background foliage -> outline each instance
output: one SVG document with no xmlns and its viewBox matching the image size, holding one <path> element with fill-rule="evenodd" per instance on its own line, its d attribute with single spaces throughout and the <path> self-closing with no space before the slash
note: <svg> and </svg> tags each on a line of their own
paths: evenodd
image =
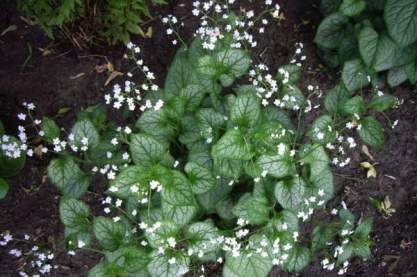
<svg viewBox="0 0 417 277">
<path fill-rule="evenodd" d="M 98 33 L 106 38 L 108 42 L 113 44 L 119 42 L 127 43 L 129 40 L 129 35 L 133 33 L 135 34 L 139 33 L 139 24 L 143 22 L 145 17 L 150 17 L 149 8 L 149 2 L 142 0 L 41 0 L 17 0 L 18 8 L 44 30 L 49 37 L 53 38 L 56 29 L 61 28 L 77 21 L 86 21 L 93 25 L 91 29 L 98 31 Z M 164 4 L 166 0 L 152 0 L 151 4 Z"/>
</svg>

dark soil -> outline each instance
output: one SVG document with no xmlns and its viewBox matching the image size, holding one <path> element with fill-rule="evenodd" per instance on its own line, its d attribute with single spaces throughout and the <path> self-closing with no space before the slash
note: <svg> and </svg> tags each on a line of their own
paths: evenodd
<svg viewBox="0 0 417 277">
<path fill-rule="evenodd" d="M 347 276 L 417 276 L 417 117 L 417 90 L 409 87 L 401 87 L 394 94 L 405 101 L 400 108 L 389 113 L 388 118 L 399 119 L 399 125 L 393 131 L 386 127 L 386 146 L 384 150 L 372 153 L 375 158 L 378 175 L 377 179 L 366 179 L 366 172 L 359 167 L 359 162 L 370 159 L 358 151 L 350 167 L 337 172 L 337 197 L 330 205 L 337 206 L 343 199 L 358 217 L 372 215 L 375 220 L 373 257 L 370 261 L 353 260 Z M 122 58 L 123 47 L 98 46 L 88 50 L 80 50 L 64 40 L 49 41 L 36 27 L 30 26 L 20 19 L 12 5 L 4 5 L 0 10 L 0 33 L 12 24 L 18 28 L 0 37 L 0 117 L 9 132 L 13 132 L 17 125 L 16 115 L 21 109 L 21 102 L 34 102 L 38 108 L 37 115 L 54 116 L 60 108 L 67 107 L 72 109 L 57 121 L 68 129 L 74 121 L 75 113 L 90 105 L 100 102 L 105 92 L 111 90 L 111 85 L 104 87 L 107 73 L 97 73 L 95 66 L 111 61 L 117 70 L 124 72 L 128 69 Z M 26 233 L 35 236 L 39 244 L 44 243 L 58 255 L 57 262 L 60 266 L 52 276 L 83 276 L 101 258 L 92 252 L 81 251 L 74 257 L 67 256 L 63 243 L 63 228 L 59 221 L 57 206 L 59 195 L 53 186 L 48 183 L 45 170 L 49 157 L 41 159 L 30 159 L 25 168 L 18 176 L 9 179 L 11 188 L 7 198 L 0 202 L 0 233 L 9 230 L 13 235 L 21 237 Z M 320 16 L 315 0 L 285 0 L 281 4 L 286 19 L 275 25 L 270 24 L 260 42 L 256 59 L 265 62 L 273 70 L 291 59 L 295 42 L 303 42 L 308 59 L 302 85 L 303 89 L 309 84 L 318 85 L 325 91 L 335 83 L 338 73 L 333 70 L 319 70 L 320 61 L 312 41 Z M 154 28 L 154 35 L 151 39 L 135 38 L 145 54 L 144 60 L 162 83 L 168 67 L 176 50 L 171 44 L 160 22 L 156 19 L 148 24 Z M 156 15 L 172 13 L 185 21 L 184 36 L 189 39 L 196 23 L 191 17 L 191 1 L 171 1 L 170 5 L 152 12 Z M 7 254 L 9 247 L 0 247 L 0 276 L 16 276 L 16 269 L 21 261 Z M 384 218 L 370 205 L 369 197 L 383 197 L 388 195 L 396 211 L 390 218 Z M 300 276 L 337 276 L 322 270 L 317 259 Z M 99 207 L 100 199 L 90 193 L 86 200 L 94 207 Z M 94 192 L 102 191 L 102 182 L 98 181 L 91 186 Z M 257 8 L 256 0 L 243 6 L 248 9 Z M 290 276 L 274 269 L 272 276 Z M 51 50 L 51 54 L 44 56 L 40 48 Z"/>
</svg>

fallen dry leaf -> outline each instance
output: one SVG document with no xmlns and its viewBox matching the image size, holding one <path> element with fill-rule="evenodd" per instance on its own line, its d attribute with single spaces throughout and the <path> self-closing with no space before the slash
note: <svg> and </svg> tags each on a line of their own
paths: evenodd
<svg viewBox="0 0 417 277">
<path fill-rule="evenodd" d="M 408 249 L 412 244 L 412 243 L 411 241 L 407 241 L 403 239 L 402 239 L 400 244 L 400 248 L 404 249 Z"/>
<path fill-rule="evenodd" d="M 367 178 L 372 178 L 370 177 L 376 178 L 377 174 L 377 172 L 375 168 L 371 163 L 367 162 L 364 162 L 360 163 L 360 166 L 366 169 L 367 169 Z"/>
<path fill-rule="evenodd" d="M 76 75 L 72 76 L 70 76 L 71 81 L 72 80 L 74 80 L 79 78 L 85 75 L 85 73 L 83 72 Z"/>
<path fill-rule="evenodd" d="M 34 151 L 35 155 L 39 156 L 40 158 L 43 154 L 42 150 L 43 146 L 44 145 L 40 144 L 38 146 L 34 148 Z"/>
<path fill-rule="evenodd" d="M 153 34 L 153 29 L 151 25 L 149 28 L 148 26 L 146 33 L 144 32 L 142 28 L 139 27 L 139 34 L 144 38 L 152 38 Z"/>
<path fill-rule="evenodd" d="M 114 71 L 114 67 L 112 63 L 111 62 L 107 62 L 109 63 L 98 65 L 96 66 L 95 69 L 97 73 L 102 73 L 108 71 L 108 72 L 112 72 Z"/>
<path fill-rule="evenodd" d="M 43 56 L 47 56 L 53 53 L 53 51 L 47 48 L 38 48 L 42 53 Z"/>
<path fill-rule="evenodd" d="M 112 72 L 107 79 L 104 85 L 105 86 L 106 86 L 113 80 L 119 76 L 122 76 L 123 74 L 124 73 L 115 70 L 115 71 Z"/>
<path fill-rule="evenodd" d="M 364 154 L 373 161 L 375 161 L 374 157 L 372 156 L 370 152 L 368 147 L 366 145 L 362 145 L 362 148 L 361 149 Z"/>
<path fill-rule="evenodd" d="M 61 116 L 65 114 L 72 109 L 68 107 L 62 107 L 64 108 L 60 108 L 57 112 L 57 116 Z"/>
<path fill-rule="evenodd" d="M 3 36 L 9 32 L 11 32 L 17 30 L 17 26 L 15 25 L 11 25 L 4 30 L 2 32 L 0 35 L 1 36 Z"/>
</svg>

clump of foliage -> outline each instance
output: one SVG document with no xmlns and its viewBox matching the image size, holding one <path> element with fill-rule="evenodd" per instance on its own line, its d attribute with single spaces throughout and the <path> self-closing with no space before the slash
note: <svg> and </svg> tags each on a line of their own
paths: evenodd
<svg viewBox="0 0 417 277">
<path fill-rule="evenodd" d="M 26 159 L 26 152 L 24 148 L 22 149 L 21 141 L 15 137 L 7 134 L 6 135 L 4 126 L 0 120 L 0 199 L 2 199 L 6 196 L 9 189 L 9 186 L 7 182 L 4 178 L 11 177 L 15 175 L 24 167 Z"/>
<path fill-rule="evenodd" d="M 387 84 L 391 87 L 395 87 L 408 80 L 412 84 L 417 84 L 417 2 L 413 0 L 321 0 L 321 10 L 326 16 L 319 26 L 314 40 L 321 50 L 326 61 L 333 66 L 343 66 L 343 80 L 346 87 L 351 91 L 365 87 L 372 83 L 380 88 Z M 351 77 L 353 73 L 356 81 L 352 82 Z"/>
<path fill-rule="evenodd" d="M 65 226 L 65 237 L 70 251 L 81 249 L 98 251 L 103 254 L 103 260 L 90 270 L 89 276 L 181 276 L 188 273 L 194 276 L 203 274 L 207 263 L 222 265 L 223 276 L 267 276 L 274 265 L 288 272 L 298 272 L 310 264 L 311 258 L 319 256 L 324 270 L 336 270 L 340 274 L 346 273 L 350 258 L 355 256 L 365 259 L 370 257 L 372 218 L 355 218 L 342 201 L 342 207 L 331 211 L 328 221 L 314 220 L 318 213 L 326 213 L 326 204 L 334 195 L 334 184 L 331 164 L 342 167 L 350 163 L 349 152 L 356 147 L 356 133 L 366 143 L 377 148 L 383 146 L 383 128 L 373 114 L 395 106 L 397 99 L 379 89 L 369 101 L 349 90 L 341 83 L 325 97 L 326 112 L 316 117 L 311 124 L 306 124 L 305 117 L 317 107 L 313 101 L 322 99 L 320 90 L 309 85 L 304 92 L 298 85 L 302 72 L 302 56 L 278 68 L 273 77 L 266 65 L 253 63 L 251 47 L 258 46 L 250 31 L 258 23 L 269 24 L 263 16 L 256 17 L 253 11 L 233 12 L 233 5 L 220 6 L 214 2 L 196 2 L 192 13 L 201 17 L 202 22 L 193 41 L 188 45 L 179 37 L 172 43 L 182 43 L 169 69 L 163 88 L 154 83 L 155 76 L 140 58 L 140 48 L 129 42 L 127 57 L 135 62 L 135 70 L 143 73 L 145 80 L 139 85 L 129 79 L 122 85 L 114 85 L 113 93 L 105 96 L 105 103 L 123 111 L 126 121 L 122 127 L 107 119 L 106 106 L 100 104 L 88 108 L 77 115 L 77 123 L 64 134 L 54 121 L 46 117 L 32 124 L 43 144 L 58 155 L 48 166 L 49 179 L 63 195 L 59 205 L 60 218 Z M 100 175 L 108 180 L 102 202 L 105 207 L 100 215 L 94 214 L 83 200 L 93 177 L 101 181 Z M 268 8 L 262 14 L 278 17 L 280 7 L 266 0 Z M 170 26 L 168 34 L 178 34 L 174 26 L 178 21 L 173 15 L 162 20 Z M 296 53 L 302 53 L 303 44 L 298 43 Z M 358 82 L 357 75 L 351 75 L 351 82 Z"/>
<path fill-rule="evenodd" d="M 148 3 L 144 0 L 107 0 L 103 1 L 75 0 L 18 0 L 18 8 L 44 30 L 49 37 L 53 38 L 55 29 L 59 28 L 77 21 L 82 21 L 88 14 L 88 9 L 93 9 L 97 10 L 94 17 L 85 21 L 91 20 L 92 28 L 107 39 L 112 44 L 119 42 L 127 43 L 130 39 L 130 34 L 138 34 L 140 30 L 138 25 L 144 21 L 144 17 L 150 17 Z M 152 0 L 152 4 L 165 4 L 165 0 Z"/>
</svg>

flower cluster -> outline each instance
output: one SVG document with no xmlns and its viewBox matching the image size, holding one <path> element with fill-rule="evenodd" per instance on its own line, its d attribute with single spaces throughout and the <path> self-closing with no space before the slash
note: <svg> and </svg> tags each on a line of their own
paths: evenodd
<svg viewBox="0 0 417 277">
<path fill-rule="evenodd" d="M 250 47 L 257 47 L 257 42 L 251 32 L 254 28 L 257 22 L 261 20 L 261 27 L 258 28 L 259 33 L 263 33 L 268 22 L 267 18 L 255 16 L 254 10 L 244 11 L 243 10 L 241 15 L 231 14 L 230 11 L 231 7 L 235 2 L 235 0 L 229 0 L 225 3 L 219 3 L 215 1 L 207 1 L 203 2 L 197 1 L 193 1 L 193 15 L 200 18 L 200 25 L 195 34 L 197 36 L 201 39 L 203 48 L 209 50 L 214 50 L 218 41 L 223 39 L 226 37 L 231 37 L 233 41 L 230 46 L 233 48 L 244 48 L 246 44 Z M 272 1 L 267 0 L 265 3 L 268 8 L 265 13 L 269 13 L 274 17 L 278 17 L 280 9 L 278 4 L 272 7 Z"/>
<path fill-rule="evenodd" d="M 2 135 L 1 137 L 0 135 L 0 149 L 5 156 L 11 159 L 17 159 L 21 157 L 22 155 L 21 151 L 25 149 L 25 146 L 23 146 L 17 141 L 11 139 L 10 136 L 6 135 Z"/>
<path fill-rule="evenodd" d="M 141 85 L 136 84 L 133 80 L 127 80 L 121 85 L 116 83 L 113 88 L 113 94 L 107 94 L 104 96 L 106 104 L 112 104 L 113 108 L 118 110 L 125 106 L 130 111 L 135 111 L 138 107 L 142 111 L 153 108 L 153 109 L 158 110 L 164 105 L 163 101 L 159 100 L 154 103 L 149 99 L 145 99 L 144 95 L 149 92 L 151 93 L 159 90 L 159 86 L 155 83 L 155 74 L 150 70 L 148 66 L 144 65 L 144 61 L 139 56 L 141 51 L 138 46 L 130 42 L 127 44 L 128 54 L 125 55 L 125 58 L 134 61 L 135 67 L 132 71 L 127 73 L 127 77 L 130 79 L 137 70 L 144 76 L 144 80 Z"/>
<path fill-rule="evenodd" d="M 26 234 L 22 238 L 18 239 L 13 237 L 10 233 L 5 233 L 0 235 L 1 239 L 0 244 L 1 246 L 5 246 L 13 244 L 13 248 L 8 251 L 8 254 L 14 257 L 19 259 L 19 269 L 18 276 L 23 277 L 27 277 L 32 276 L 37 277 L 51 274 L 53 270 L 58 268 L 58 265 L 55 264 L 55 254 L 51 251 L 46 249 L 42 249 L 37 245 L 35 240 L 30 236 Z"/>
</svg>

